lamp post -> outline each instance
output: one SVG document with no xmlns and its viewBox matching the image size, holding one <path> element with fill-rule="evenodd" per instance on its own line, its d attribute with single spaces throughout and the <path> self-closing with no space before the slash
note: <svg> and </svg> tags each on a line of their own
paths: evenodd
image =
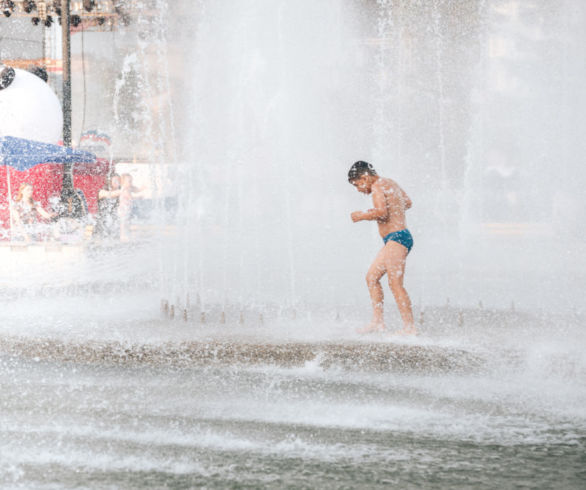
<svg viewBox="0 0 586 490">
<path fill-rule="evenodd" d="M 71 136 L 72 130 L 71 91 L 71 53 L 70 20 L 70 0 L 61 0 L 61 18 L 62 40 L 62 69 L 63 117 L 63 145 L 66 147 L 72 147 L 72 142 Z M 64 204 L 72 195 L 74 191 L 73 180 L 73 170 L 71 162 L 65 162 L 63 169 L 63 175 L 61 199 Z"/>
<path fill-rule="evenodd" d="M 98 31 L 113 30 L 119 25 L 129 25 L 129 15 L 119 0 L 82 0 L 75 2 L 71 5 L 72 0 L 0 0 L 0 12 L 6 17 L 29 18 L 34 26 L 51 27 L 59 19 L 61 25 L 62 77 L 63 145 L 67 147 L 72 147 L 72 112 L 71 67 L 71 27 L 91 28 Z M 62 200 L 70 197 L 74 191 L 73 187 L 72 164 L 66 163 L 64 167 L 62 194 Z M 128 6 L 132 5 L 133 0 L 127 0 Z"/>
<path fill-rule="evenodd" d="M 84 28 L 90 28 L 94 31 L 115 30 L 119 24 L 128 26 L 129 16 L 119 0 L 81 0 L 72 4 L 72 0 L 0 0 L 0 11 L 5 17 L 20 18 L 29 18 L 34 26 L 50 27 L 56 23 L 58 18 L 61 25 L 62 49 L 63 103 L 63 145 L 70 148 L 72 143 L 71 84 L 71 27 L 76 28 L 80 25 Z M 128 0 L 128 5 L 132 4 L 132 0 Z"/>
<path fill-rule="evenodd" d="M 62 41 L 62 71 L 63 111 L 63 145 L 70 148 L 72 143 L 71 138 L 71 53 L 70 30 L 70 0 L 61 0 L 61 19 Z"/>
</svg>

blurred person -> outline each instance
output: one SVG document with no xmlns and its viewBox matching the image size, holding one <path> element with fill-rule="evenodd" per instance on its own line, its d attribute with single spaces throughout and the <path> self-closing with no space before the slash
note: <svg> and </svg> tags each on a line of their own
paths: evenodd
<svg viewBox="0 0 586 490">
<path fill-rule="evenodd" d="M 359 160 L 353 164 L 348 174 L 348 181 L 360 192 L 372 196 L 374 207 L 367 211 L 356 211 L 350 214 L 354 223 L 365 220 L 376 221 L 384 244 L 369 269 L 366 278 L 373 309 L 373 316 L 370 324 L 359 330 L 359 333 L 367 333 L 385 330 L 383 311 L 384 303 L 384 295 L 380 280 L 386 272 L 390 288 L 397 304 L 404 325 L 399 334 L 412 335 L 417 334 L 414 322 L 410 298 L 403 285 L 406 259 L 413 245 L 413 238 L 406 226 L 405 211 L 412 207 L 412 202 L 403 189 L 393 180 L 379 176 L 371 164 Z"/>
<path fill-rule="evenodd" d="M 98 194 L 98 209 L 94 233 L 99 236 L 105 238 L 114 238 L 120 231 L 120 224 L 118 215 L 118 211 L 121 188 L 121 180 L 119 174 L 112 174 L 109 179 L 106 188 L 101 189 Z"/>
<path fill-rule="evenodd" d="M 20 185 L 16 198 L 12 205 L 14 223 L 26 242 L 28 243 L 33 239 L 39 239 L 42 235 L 42 227 L 37 226 L 43 223 L 43 220 L 50 220 L 55 218 L 55 214 L 47 211 L 37 202 L 32 199 L 34 188 L 32 184 L 25 182 Z"/>
<path fill-rule="evenodd" d="M 130 241 L 130 227 L 132 215 L 133 202 L 134 198 L 139 197 L 139 193 L 144 189 L 133 186 L 133 178 L 131 174 L 126 173 L 121 175 L 121 185 L 119 197 L 118 211 L 118 215 L 120 223 L 120 242 L 126 242 Z"/>
</svg>

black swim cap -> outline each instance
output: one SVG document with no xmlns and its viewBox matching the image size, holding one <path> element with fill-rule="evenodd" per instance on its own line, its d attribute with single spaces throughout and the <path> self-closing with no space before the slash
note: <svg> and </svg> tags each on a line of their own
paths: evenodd
<svg viewBox="0 0 586 490">
<path fill-rule="evenodd" d="M 358 161 L 353 164 L 348 173 L 348 181 L 351 182 L 361 177 L 362 175 L 367 174 L 372 176 L 376 176 L 377 174 L 373 167 L 370 163 L 363 161 Z"/>
</svg>

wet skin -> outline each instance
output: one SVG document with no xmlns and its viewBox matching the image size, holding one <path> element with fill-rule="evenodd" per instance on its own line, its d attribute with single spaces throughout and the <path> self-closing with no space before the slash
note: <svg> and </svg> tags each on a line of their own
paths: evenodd
<svg viewBox="0 0 586 490">
<path fill-rule="evenodd" d="M 410 298 L 403 284 L 406 260 L 408 249 L 395 241 L 388 241 L 379 252 L 368 270 L 366 278 L 373 309 L 373 316 L 369 325 L 359 330 L 360 334 L 385 330 L 383 313 L 384 309 L 384 295 L 380 280 L 386 272 L 388 278 L 389 286 L 397 304 L 404 326 L 398 333 L 410 335 L 416 334 Z M 412 202 L 403 189 L 391 179 L 365 174 L 351 182 L 359 192 L 372 196 L 374 207 L 367 211 L 356 211 L 350 214 L 353 222 L 365 221 L 377 221 L 380 235 L 384 238 L 390 233 L 405 229 L 406 225 L 405 212 L 412 206 Z"/>
</svg>

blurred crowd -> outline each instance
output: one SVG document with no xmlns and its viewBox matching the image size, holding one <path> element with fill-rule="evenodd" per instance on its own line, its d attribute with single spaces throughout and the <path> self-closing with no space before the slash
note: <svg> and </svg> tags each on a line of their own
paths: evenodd
<svg viewBox="0 0 586 490">
<path fill-rule="evenodd" d="M 130 241 L 130 227 L 133 214 L 133 201 L 141 196 L 142 189 L 134 186 L 132 175 L 126 173 L 121 175 L 113 174 L 109 177 L 106 186 L 98 192 L 98 209 L 95 215 L 90 214 L 84 193 L 78 189 L 74 189 L 50 200 L 46 210 L 39 202 L 33 200 L 34 186 L 26 182 L 21 184 L 15 197 L 11 204 L 11 216 L 12 240 L 27 243 L 53 241 L 69 243 L 91 239 L 97 241 L 115 241 L 126 242 Z"/>
</svg>

